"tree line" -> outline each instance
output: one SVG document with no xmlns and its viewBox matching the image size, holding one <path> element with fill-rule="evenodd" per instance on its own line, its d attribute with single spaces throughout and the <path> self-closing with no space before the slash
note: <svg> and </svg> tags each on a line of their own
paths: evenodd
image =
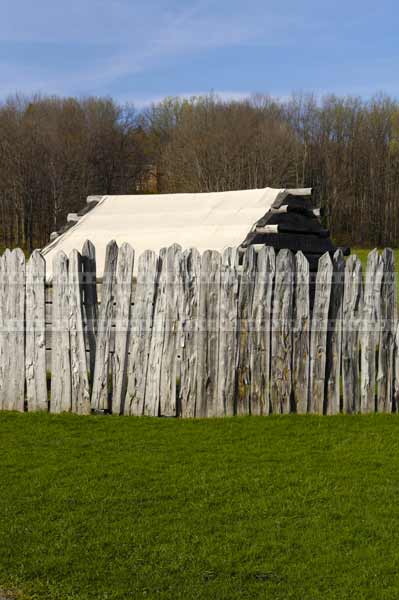
<svg viewBox="0 0 399 600">
<path fill-rule="evenodd" d="M 109 98 L 12 97 L 0 104 L 0 246 L 22 246 L 28 250 L 45 245 L 51 233 L 65 224 L 67 214 L 82 209 L 87 195 L 182 192 L 203 192 L 266 187 L 314 187 L 315 204 L 325 208 L 325 223 L 337 244 L 399 246 L 399 101 L 380 95 L 368 101 L 359 98 L 328 96 L 319 101 L 312 95 L 295 95 L 285 101 L 259 95 L 240 101 L 226 101 L 210 95 L 188 99 L 169 98 L 137 112 L 132 105 L 121 105 Z"/>
</svg>

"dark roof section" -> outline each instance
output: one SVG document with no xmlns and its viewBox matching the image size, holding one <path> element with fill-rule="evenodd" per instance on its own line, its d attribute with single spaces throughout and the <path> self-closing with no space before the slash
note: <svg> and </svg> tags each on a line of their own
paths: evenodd
<svg viewBox="0 0 399 600">
<path fill-rule="evenodd" d="M 318 258 L 326 252 L 333 254 L 336 249 L 331 240 L 329 231 L 324 229 L 318 217 L 321 211 L 313 208 L 310 196 L 301 196 L 293 195 L 286 191 L 282 191 L 277 197 L 270 210 L 256 222 L 252 229 L 241 245 L 242 249 L 254 244 L 273 246 L 276 250 L 289 249 L 294 252 L 301 251 L 307 256 L 312 270 L 317 266 Z"/>
</svg>

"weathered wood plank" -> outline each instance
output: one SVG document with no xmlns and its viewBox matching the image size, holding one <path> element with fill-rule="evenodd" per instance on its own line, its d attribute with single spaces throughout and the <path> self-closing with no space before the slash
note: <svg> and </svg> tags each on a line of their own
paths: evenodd
<svg viewBox="0 0 399 600">
<path fill-rule="evenodd" d="M 337 250 L 334 255 L 333 260 L 333 272 L 329 314 L 329 324 L 327 338 L 326 387 L 326 412 L 329 416 L 340 412 L 340 400 L 341 392 L 340 388 L 341 378 L 342 327 L 345 266 L 345 260 L 341 250 Z"/>
<path fill-rule="evenodd" d="M 21 249 L 15 248 L 9 256 L 9 273 L 10 277 L 9 282 L 10 285 L 8 297 L 8 315 L 10 326 L 9 346 L 8 397 L 9 407 L 13 410 L 24 411 L 25 391 L 25 374 L 23 366 L 25 365 L 25 297 L 26 271 L 25 256 Z"/>
<path fill-rule="evenodd" d="M 285 414 L 290 412 L 292 385 L 292 325 L 293 307 L 294 261 L 293 254 L 289 250 L 283 249 L 277 255 L 272 320 L 272 350 L 271 373 L 271 408 L 273 413 Z"/>
<path fill-rule="evenodd" d="M 90 359 L 89 363 L 91 380 L 93 380 L 95 363 L 98 310 L 97 288 L 96 279 L 96 253 L 94 244 L 90 241 L 86 240 L 82 249 L 82 259 L 84 278 L 83 292 L 84 312 L 83 314 L 87 329 L 87 335 L 86 335 L 90 350 Z"/>
<path fill-rule="evenodd" d="M 318 270 L 316 278 L 315 295 L 311 325 L 310 366 L 310 389 L 309 412 L 323 415 L 325 404 L 326 353 L 327 343 L 328 315 L 330 302 L 333 267 L 331 259 L 327 252 L 319 259 Z"/>
<path fill-rule="evenodd" d="M 11 393 L 14 394 L 14 401 L 16 410 L 20 411 L 24 411 L 25 395 L 25 373 L 23 367 L 25 363 L 25 297 L 26 275 L 26 263 L 24 254 L 22 250 L 18 248 L 12 251 L 11 255 L 14 259 L 15 277 L 13 284 L 15 290 L 13 312 L 12 313 L 15 325 L 15 333 L 13 341 L 15 352 L 12 349 L 13 355 L 11 362 L 11 369 L 10 373 L 16 373 L 12 378 Z"/>
<path fill-rule="evenodd" d="M 394 376 L 393 371 L 394 343 L 394 339 L 396 328 L 396 296 L 395 273 L 394 258 L 393 251 L 389 248 L 385 248 L 382 255 L 383 271 L 381 290 L 381 322 L 379 346 L 378 367 L 377 408 L 379 412 L 392 412 L 393 406 L 393 382 Z"/>
<path fill-rule="evenodd" d="M 361 355 L 360 409 L 362 413 L 371 413 L 376 411 L 376 361 L 379 339 L 379 333 L 381 314 L 381 289 L 383 273 L 383 260 L 375 248 L 368 256 L 365 278 L 364 297 L 360 337 Z"/>
<path fill-rule="evenodd" d="M 152 329 L 157 277 L 157 257 L 153 251 L 145 251 L 139 258 L 138 267 L 137 282 L 132 310 L 132 317 L 129 346 L 128 376 L 126 398 L 124 408 L 124 414 L 141 416 L 144 411 L 144 404 Z"/>
<path fill-rule="evenodd" d="M 361 264 L 358 258 L 353 254 L 346 263 L 344 289 L 343 312 L 342 353 L 342 373 L 343 395 L 343 412 L 348 413 L 357 413 L 360 409 L 360 374 L 359 363 L 360 339 L 361 317 L 363 309 L 363 294 L 362 271 Z"/>
<path fill-rule="evenodd" d="M 221 256 L 217 251 L 207 250 L 202 254 L 201 265 L 200 296 L 199 303 L 199 328 L 198 351 L 197 390 L 197 400 L 196 417 L 217 416 L 218 392 L 218 370 L 219 336 L 220 287 L 221 267 Z"/>
<path fill-rule="evenodd" d="M 69 332 L 70 354 L 71 376 L 71 406 L 72 412 L 79 414 L 90 414 L 90 394 L 88 376 L 88 367 L 86 357 L 82 312 L 82 258 L 80 254 L 77 250 L 72 250 L 69 257 Z"/>
<path fill-rule="evenodd" d="M 7 249 L 3 256 L 3 269 L 4 285 L 2 302 L 3 306 L 3 329 L 1 359 L 1 373 L 2 405 L 4 410 L 11 410 L 24 411 L 24 398 L 25 372 L 23 367 L 25 360 L 24 330 L 25 324 L 25 258 L 22 250 L 16 249 L 11 252 Z"/>
<path fill-rule="evenodd" d="M 0 290 L 1 300 L 0 304 L 1 312 L 1 327 L 0 350 L 0 394 L 1 401 L 0 405 L 3 411 L 9 409 L 8 388 L 9 360 L 9 335 L 10 337 L 8 318 L 9 277 L 8 271 L 11 251 L 6 249 L 1 258 L 1 285 Z"/>
<path fill-rule="evenodd" d="M 45 334 L 45 275 L 46 263 L 39 251 L 34 251 L 27 264 L 26 273 L 26 347 L 25 366 L 27 411 L 47 411 L 49 404 L 47 394 L 46 367 Z"/>
<path fill-rule="evenodd" d="M 165 331 L 166 309 L 166 302 L 167 266 L 166 255 L 167 249 L 163 248 L 160 252 L 157 263 L 157 274 L 154 305 L 152 330 L 147 372 L 148 373 L 145 392 L 144 407 L 144 414 L 150 416 L 159 416 L 160 412 L 161 379 L 162 357 Z"/>
<path fill-rule="evenodd" d="M 258 252 L 253 294 L 250 336 L 251 402 L 251 415 L 268 415 L 270 411 L 270 379 L 271 357 L 271 329 L 273 285 L 275 273 L 275 253 L 272 247 L 263 246 Z"/>
<path fill-rule="evenodd" d="M 393 386 L 394 404 L 394 408 L 397 412 L 399 408 L 399 323 L 397 323 L 396 327 L 394 343 L 394 379 Z"/>
<path fill-rule="evenodd" d="M 116 268 L 118 253 L 118 247 L 115 241 L 112 241 L 107 244 L 106 251 L 104 273 L 102 287 L 101 302 L 99 314 L 96 353 L 91 403 L 92 410 L 109 410 L 111 407 L 109 400 L 110 362 L 109 350 L 110 346 L 111 328 L 114 295 L 114 289 Z"/>
<path fill-rule="evenodd" d="M 182 279 L 183 287 L 180 310 L 182 331 L 181 336 L 181 374 L 179 394 L 179 404 L 181 417 L 195 417 L 197 390 L 197 368 L 198 320 L 201 259 L 200 254 L 196 248 L 191 248 L 183 252 L 182 261 Z"/>
<path fill-rule="evenodd" d="M 165 323 L 161 363 L 160 392 L 160 415 L 171 417 L 177 415 L 177 383 L 180 376 L 180 359 L 177 358 L 181 351 L 181 329 L 179 308 L 182 291 L 182 250 L 179 245 L 175 244 L 167 249 L 165 260 L 166 274 Z"/>
<path fill-rule="evenodd" d="M 6 253 L 0 256 L 0 409 L 5 410 L 5 389 L 7 372 L 6 371 L 7 338 L 7 330 L 5 320 L 6 315 L 7 281 L 6 261 L 5 258 Z"/>
<path fill-rule="evenodd" d="M 293 361 L 292 369 L 293 391 L 296 412 L 299 414 L 306 414 L 308 410 L 309 396 L 310 366 L 310 308 L 309 285 L 309 264 L 302 252 L 298 252 L 295 257 L 295 284 L 294 305 L 293 312 L 294 316 L 293 335 Z"/>
<path fill-rule="evenodd" d="M 238 310 L 237 333 L 238 333 L 236 365 L 237 373 L 237 382 L 236 415 L 246 415 L 250 414 L 251 406 L 251 362 L 250 358 L 251 346 L 251 327 L 252 305 L 256 267 L 256 254 L 254 246 L 249 246 L 244 253 L 242 268 L 239 278 Z"/>
<path fill-rule="evenodd" d="M 125 397 L 127 389 L 128 338 L 130 322 L 130 315 L 132 296 L 133 280 L 134 258 L 135 254 L 132 248 L 129 244 L 125 243 L 119 248 L 116 271 L 115 292 L 114 294 L 115 302 L 114 312 L 115 316 L 115 350 L 113 356 L 113 381 L 112 410 L 114 414 L 123 414 Z"/>
<path fill-rule="evenodd" d="M 9 410 L 8 386 L 9 366 L 10 333 L 9 316 L 9 297 L 10 277 L 13 277 L 9 275 L 11 251 L 7 248 L 2 256 L 1 299 L 1 305 L 2 313 L 0 351 L 0 380 L 1 406 L 3 410 Z"/>
<path fill-rule="evenodd" d="M 71 411 L 71 376 L 70 353 L 69 324 L 69 296 L 68 273 L 68 259 L 64 252 L 60 252 L 54 257 L 53 264 L 53 302 L 52 335 L 53 341 L 51 363 L 51 388 L 50 411 L 54 413 L 68 412 Z"/>
<path fill-rule="evenodd" d="M 219 336 L 218 377 L 218 396 L 216 412 L 217 416 L 227 415 L 231 416 L 235 413 L 236 380 L 237 329 L 238 290 L 239 290 L 237 267 L 235 263 L 236 253 L 236 248 L 227 248 L 224 252 L 222 258 L 220 281 L 221 282 L 220 293 Z"/>
<path fill-rule="evenodd" d="M 235 247 L 227 247 L 224 251 L 222 257 L 222 262 L 226 265 L 232 266 L 236 268 L 236 270 L 239 265 L 239 253 L 237 248 Z"/>
</svg>

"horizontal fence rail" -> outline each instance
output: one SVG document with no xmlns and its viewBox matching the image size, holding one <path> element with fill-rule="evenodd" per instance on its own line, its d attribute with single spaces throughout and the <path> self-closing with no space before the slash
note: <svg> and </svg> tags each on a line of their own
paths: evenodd
<svg viewBox="0 0 399 600">
<path fill-rule="evenodd" d="M 0 408 L 4 410 L 88 413 L 95 411 L 126 415 L 209 417 L 236 415 L 369 413 L 398 411 L 399 399 L 399 332 L 396 301 L 397 292 L 393 253 L 390 249 L 369 254 L 365 274 L 356 255 L 345 261 L 339 249 L 332 258 L 327 253 L 320 259 L 317 273 L 311 273 L 304 254 L 282 250 L 276 255 L 272 247 L 248 248 L 243 257 L 232 247 L 222 254 L 208 249 L 201 255 L 194 247 L 183 251 L 178 245 L 136 256 L 133 248 L 110 241 L 107 247 L 102 283 L 97 283 L 95 248 L 88 240 L 80 253 L 75 249 L 68 258 L 62 251 L 54 258 L 52 284 L 47 286 L 45 262 L 38 250 L 26 261 L 21 249 L 6 250 L 0 258 Z"/>
</svg>

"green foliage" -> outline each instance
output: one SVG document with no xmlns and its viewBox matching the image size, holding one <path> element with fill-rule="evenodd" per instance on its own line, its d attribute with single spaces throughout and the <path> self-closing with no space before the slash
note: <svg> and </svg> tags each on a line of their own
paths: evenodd
<svg viewBox="0 0 399 600">
<path fill-rule="evenodd" d="M 61 600 L 126 600 L 130 598 L 229 600 L 241 598 L 306 599 L 393 599 L 399 596 L 398 546 L 399 424 L 398 416 L 378 415 L 368 416 L 239 418 L 191 421 L 138 418 L 58 416 L 3 413 L 0 417 L 0 479 L 1 483 L 0 556 L 0 588 L 22 589 L 26 598 Z"/>
</svg>

